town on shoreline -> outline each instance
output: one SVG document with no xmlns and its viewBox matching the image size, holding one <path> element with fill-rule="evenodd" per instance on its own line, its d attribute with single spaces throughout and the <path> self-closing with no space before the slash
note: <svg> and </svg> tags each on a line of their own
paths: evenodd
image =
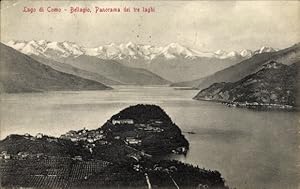
<svg viewBox="0 0 300 189">
<path fill-rule="evenodd" d="M 152 157 L 159 155 L 166 155 L 171 153 L 180 154 L 186 154 L 189 148 L 189 144 L 179 128 L 159 106 L 153 105 L 140 105 L 128 107 L 116 114 L 101 127 L 94 130 L 88 130 L 84 128 L 78 131 L 70 131 L 58 138 L 52 137 L 38 133 L 35 137 L 29 134 L 21 135 L 11 135 L 0 142 L 0 160 L 1 184 L 4 188 L 15 187 L 48 188 L 90 188 L 105 187 L 116 188 L 120 187 L 129 188 L 166 188 L 170 187 L 185 188 L 213 188 L 226 189 L 225 182 L 218 171 L 211 171 L 173 160 L 160 160 Z"/>
</svg>

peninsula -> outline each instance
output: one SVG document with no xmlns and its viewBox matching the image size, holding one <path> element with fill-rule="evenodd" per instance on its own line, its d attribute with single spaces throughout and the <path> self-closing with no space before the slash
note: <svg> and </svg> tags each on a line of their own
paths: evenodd
<svg viewBox="0 0 300 189">
<path fill-rule="evenodd" d="M 200 168 L 174 160 L 165 160 L 154 158 L 158 155 L 165 155 L 170 153 L 181 154 L 186 154 L 189 148 L 189 144 L 179 128 L 164 111 L 159 106 L 140 104 L 126 108 L 114 115 L 100 128 L 93 130 L 84 129 L 76 131 L 70 131 L 62 135 L 58 138 L 48 136 L 40 133 L 34 136 L 28 134 L 22 135 L 11 135 L 0 142 L 0 160 L 1 186 L 6 187 L 54 188 L 97 188 L 101 187 L 110 188 L 168 188 L 172 187 L 189 188 L 203 188 L 226 189 L 225 182 L 218 171 L 212 171 Z"/>
</svg>

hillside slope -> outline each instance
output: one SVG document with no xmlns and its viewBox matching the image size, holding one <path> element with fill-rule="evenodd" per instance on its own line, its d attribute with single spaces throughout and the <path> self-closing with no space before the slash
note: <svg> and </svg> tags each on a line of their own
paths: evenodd
<svg viewBox="0 0 300 189">
<path fill-rule="evenodd" d="M 118 82 L 125 84 L 140 85 L 165 85 L 170 83 L 170 82 L 159 76 L 151 72 L 144 69 L 134 68 L 123 65 L 113 60 L 105 60 L 94 57 L 83 55 L 75 58 L 68 58 L 60 61 L 62 61 L 80 69 L 99 74 Z"/>
<path fill-rule="evenodd" d="M 175 152 L 178 153 L 186 154 L 189 147 L 189 143 L 188 142 L 182 133 L 180 129 L 176 124 L 172 122 L 171 118 L 167 115 L 165 111 L 158 106 L 154 105 L 149 105 L 139 104 L 124 109 L 117 114 L 113 115 L 101 128 L 107 136 L 118 136 L 122 139 L 126 139 L 132 137 L 135 139 L 140 139 L 140 144 L 132 146 L 139 150 L 141 150 L 152 155 L 158 154 L 161 155 L 173 153 Z M 122 123 L 113 123 L 119 120 L 131 120 L 135 123 L 132 124 Z"/>
<path fill-rule="evenodd" d="M 263 65 L 260 70 L 253 74 L 251 74 L 240 80 L 236 82 L 232 83 L 228 83 L 224 82 L 220 83 L 216 83 L 205 89 L 199 92 L 193 99 L 200 100 L 209 100 L 229 103 L 229 105 L 239 106 L 254 107 L 282 108 L 291 108 L 295 107 L 299 105 L 297 101 L 299 97 L 299 73 L 300 63 L 299 61 L 291 65 L 286 65 L 272 61 L 268 63 Z"/>
<path fill-rule="evenodd" d="M 202 57 L 198 57 L 194 59 L 190 59 L 184 58 L 179 57 L 175 59 L 165 59 L 159 57 L 151 61 L 148 65 L 144 63 L 139 65 L 143 65 L 143 67 L 150 71 L 159 75 L 173 82 L 177 82 L 197 79 L 202 76 L 207 76 L 218 71 L 226 68 L 240 62 L 246 58 L 240 57 L 236 57 L 223 59 Z"/>
<path fill-rule="evenodd" d="M 28 92 L 46 91 L 55 90 L 102 90 L 111 88 L 97 82 L 81 78 L 73 75 L 60 72 L 55 70 L 48 66 L 42 64 L 26 55 L 19 52 L 5 45 L 0 44 L 0 53 L 1 57 L 0 64 L 0 91 L 9 93 Z"/>
<path fill-rule="evenodd" d="M 74 75 L 87 79 L 95 81 L 102 83 L 106 85 L 119 85 L 123 84 L 123 83 L 107 78 L 99 74 L 92 72 L 80 69 L 65 63 L 57 62 L 57 61 L 41 57 L 35 55 L 31 55 L 32 58 L 42 63 L 43 64 L 47 65 L 58 71 Z"/>
</svg>

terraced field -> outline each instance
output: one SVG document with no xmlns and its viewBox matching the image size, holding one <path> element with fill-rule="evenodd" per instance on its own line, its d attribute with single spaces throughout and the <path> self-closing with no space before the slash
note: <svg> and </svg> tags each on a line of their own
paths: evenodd
<svg viewBox="0 0 300 189">
<path fill-rule="evenodd" d="M 1 188 L 20 187 L 43 188 L 69 188 L 73 185 L 87 179 L 94 174 L 103 170 L 109 163 L 105 161 L 98 160 L 80 161 L 76 161 L 69 158 L 57 157 L 46 159 L 37 159 L 15 160 L 0 160 L 0 170 Z"/>
</svg>

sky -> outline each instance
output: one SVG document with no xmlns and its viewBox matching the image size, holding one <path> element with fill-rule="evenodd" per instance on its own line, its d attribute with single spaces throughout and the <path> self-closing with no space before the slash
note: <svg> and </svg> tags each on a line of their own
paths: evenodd
<svg viewBox="0 0 300 189">
<path fill-rule="evenodd" d="M 300 41 L 300 1 L 294 1 L 182 1 L 115 1 L 111 2 L 101 1 L 21 1 L 11 0 L 9 1 L 1 1 L 1 42 L 7 42 L 10 40 L 39 40 L 43 39 L 51 41 L 71 41 L 87 47 L 93 47 L 111 43 L 126 43 L 130 41 L 134 43 L 163 46 L 173 42 L 182 44 L 188 47 L 203 51 L 214 51 L 220 49 L 230 51 L 234 50 L 249 49 L 255 50 L 263 46 L 271 46 L 275 48 L 282 48 L 290 46 Z M 125 7 L 131 8 L 131 13 L 95 13 L 95 6 L 103 8 L 120 8 L 121 10 Z M 70 7 L 87 7 L 91 9 L 92 13 L 76 13 L 71 14 L 69 11 Z M 60 13 L 38 12 L 39 7 L 55 7 L 64 10 Z M 155 8 L 155 12 L 150 13 L 140 12 L 132 12 L 132 7 L 151 7 Z M 35 13 L 22 12 L 25 7 L 37 9 Z"/>
</svg>

